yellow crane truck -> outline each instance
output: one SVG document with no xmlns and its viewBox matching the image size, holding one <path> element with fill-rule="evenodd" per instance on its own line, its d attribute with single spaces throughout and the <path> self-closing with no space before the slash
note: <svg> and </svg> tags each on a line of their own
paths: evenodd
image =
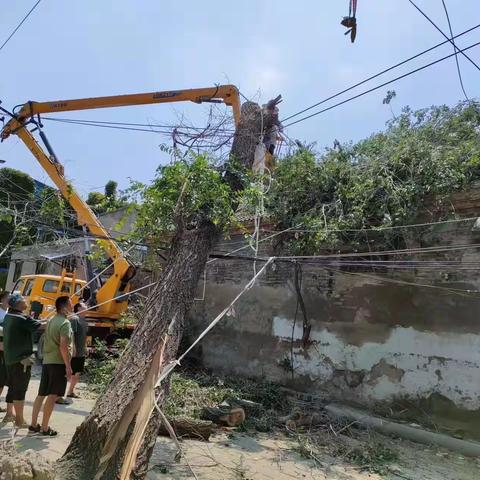
<svg viewBox="0 0 480 480">
<path fill-rule="evenodd" d="M 167 91 L 43 102 L 30 101 L 18 107 L 0 133 L 1 141 L 5 140 L 11 135 L 15 135 L 24 143 L 77 214 L 78 225 L 82 227 L 86 238 L 90 236 L 97 239 L 109 258 L 111 267 L 108 277 L 101 282 L 96 282 L 94 272 L 88 267 L 86 280 L 76 278 L 75 269 L 63 267 L 61 275 L 27 275 L 20 278 L 14 288 L 27 297 L 36 316 L 40 318 L 48 318 L 53 310 L 56 298 L 62 295 L 70 295 L 74 302 L 78 302 L 87 283 L 91 291 L 88 318 L 91 336 L 105 337 L 115 329 L 115 323 L 128 306 L 128 294 L 131 290 L 131 281 L 135 274 L 135 267 L 126 257 L 116 241 L 102 225 L 93 211 L 65 177 L 63 165 L 59 161 L 42 128 L 41 115 L 61 112 L 187 101 L 200 104 L 205 102 L 222 103 L 232 107 L 234 120 L 237 126 L 240 119 L 240 99 L 238 89 L 232 85 L 221 85 L 207 88 Z M 39 140 L 33 135 L 38 132 Z"/>
</svg>

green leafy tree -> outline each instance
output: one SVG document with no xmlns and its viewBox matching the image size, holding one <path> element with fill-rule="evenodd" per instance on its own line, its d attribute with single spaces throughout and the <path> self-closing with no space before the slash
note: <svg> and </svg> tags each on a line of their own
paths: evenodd
<svg viewBox="0 0 480 480">
<path fill-rule="evenodd" d="M 21 244 L 28 243 L 31 231 L 29 227 L 29 220 L 32 214 L 35 186 L 33 179 L 26 173 L 10 168 L 1 168 L 0 173 L 0 261 L 3 265 L 6 265 L 5 255 L 10 247 L 15 244 Z"/>
<path fill-rule="evenodd" d="M 0 172 L 0 257 L 3 264 L 7 265 L 9 249 L 15 246 L 31 244 L 38 240 L 43 241 L 58 237 L 58 232 L 76 225 L 76 216 L 73 210 L 56 189 L 44 185 L 39 192 L 35 190 L 35 182 L 27 173 L 8 168 L 2 168 Z"/>
<path fill-rule="evenodd" d="M 117 196 L 117 193 L 118 183 L 112 180 L 111 180 L 106 183 L 105 188 L 105 196 L 107 199 L 111 199 L 112 201 L 116 200 Z"/>
<path fill-rule="evenodd" d="M 118 183 L 110 179 L 106 184 L 104 189 L 104 193 L 98 192 L 90 192 L 87 198 L 87 204 L 98 214 L 105 214 L 103 213 L 114 211 L 127 205 L 126 199 L 118 194 Z"/>
<path fill-rule="evenodd" d="M 77 216 L 74 210 L 57 189 L 49 187 L 44 187 L 39 195 L 35 200 L 35 209 L 38 213 L 36 217 L 35 222 L 42 233 L 41 237 L 41 241 L 49 241 L 58 238 L 58 234 L 65 232 L 66 236 L 70 234 L 67 230 L 72 230 L 78 227 L 77 222 Z"/>
<path fill-rule="evenodd" d="M 170 165 L 159 167 L 154 180 L 150 185 L 146 186 L 140 183 L 133 183 L 129 193 L 141 201 L 137 206 L 138 214 L 136 225 L 136 235 L 141 238 L 164 239 L 166 235 L 173 233 L 181 220 L 183 227 L 188 229 L 195 228 L 201 222 L 207 221 L 223 229 L 230 225 L 234 217 L 230 199 L 233 194 L 230 188 L 223 180 L 220 172 L 210 165 L 208 157 L 204 155 L 197 155 L 190 158 L 178 161 Z"/>
<path fill-rule="evenodd" d="M 52 188 L 44 188 L 40 194 L 40 197 L 38 201 L 39 205 L 39 219 L 43 222 L 55 226 L 64 226 L 65 224 L 66 207 L 64 199 L 58 191 Z"/>
<path fill-rule="evenodd" d="M 88 196 L 86 201 L 89 206 L 98 214 L 104 213 L 106 210 L 105 202 L 106 203 L 105 195 L 100 192 L 97 192 L 93 191 L 95 192 L 90 192 Z"/>
<path fill-rule="evenodd" d="M 283 228 L 296 227 L 304 230 L 288 243 L 294 252 L 314 252 L 322 248 L 334 248 L 347 242 L 354 247 L 365 246 L 365 234 L 359 230 L 402 225 L 413 222 L 425 197 L 446 195 L 480 178 L 480 112 L 478 103 L 461 103 L 454 107 L 441 106 L 416 111 L 406 108 L 399 116 L 388 123 L 386 131 L 376 134 L 355 144 L 344 144 L 341 149 L 329 150 L 319 157 L 310 151 L 302 149 L 279 163 L 268 199 L 271 214 Z M 376 234 L 377 244 L 395 246 L 403 240 L 395 230 Z"/>
</svg>

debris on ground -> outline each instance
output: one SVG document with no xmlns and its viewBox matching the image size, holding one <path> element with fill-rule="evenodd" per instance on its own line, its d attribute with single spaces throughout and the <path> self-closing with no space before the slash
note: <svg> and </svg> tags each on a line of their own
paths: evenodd
<svg viewBox="0 0 480 480">
<path fill-rule="evenodd" d="M 166 408 L 171 412 L 176 412 L 199 419 L 206 412 L 226 413 L 235 408 L 242 408 L 245 413 L 245 421 L 235 428 L 217 427 L 214 435 L 205 446 L 205 451 L 210 461 L 208 469 L 213 469 L 214 464 L 225 471 L 224 449 L 217 452 L 222 458 L 212 459 L 212 446 L 219 445 L 229 448 L 241 443 L 238 462 L 247 454 L 242 449 L 255 451 L 266 448 L 263 444 L 272 441 L 281 446 L 277 453 L 288 466 L 293 461 L 290 475 L 310 475 L 314 478 L 341 478 L 364 479 L 399 478 L 436 480 L 436 474 L 415 473 L 419 467 L 412 458 L 420 447 L 421 452 L 426 448 L 408 441 L 390 438 L 363 426 L 358 422 L 332 416 L 324 408 L 324 402 L 309 395 L 296 394 L 270 382 L 244 379 L 223 379 L 205 372 L 184 370 L 173 374 L 171 392 Z M 242 460 L 242 465 L 234 464 L 230 466 L 231 478 L 264 478 L 255 476 L 251 463 Z M 428 452 L 423 468 L 427 471 L 435 468 Z M 469 459 L 465 465 L 465 471 L 471 471 L 472 465 Z M 230 476 L 217 477 L 207 474 L 205 478 L 230 478 Z M 471 478 L 466 474 L 457 476 L 461 480 Z M 204 450 L 196 442 L 193 450 Z M 299 461 L 306 462 L 303 467 L 299 467 Z M 444 469 L 448 471 L 449 466 L 445 464 Z M 175 476 L 161 478 L 183 478 Z M 262 444 L 253 446 L 251 442 Z M 200 464 L 205 469 L 203 460 Z"/>
<path fill-rule="evenodd" d="M 53 472 L 53 465 L 46 460 L 37 452 L 33 450 L 27 450 L 20 453 L 16 448 L 13 440 L 8 440 L 0 442 L 0 480 L 54 480 L 55 476 Z"/>
<path fill-rule="evenodd" d="M 231 379 L 214 376 L 205 371 L 183 370 L 172 374 L 170 393 L 165 405 L 165 413 L 169 419 L 181 416 L 197 419 L 208 419 L 225 426 L 235 426 L 244 432 L 250 429 L 260 431 L 268 431 L 273 428 L 277 421 L 277 417 L 286 414 L 291 408 L 286 394 L 280 386 L 265 380 L 237 378 Z"/>
<path fill-rule="evenodd" d="M 259 479 L 292 480 L 290 478 L 324 480 L 436 480 L 442 479 L 471 480 L 477 478 L 480 461 L 440 448 L 418 444 L 410 441 L 388 437 L 350 422 L 331 419 L 326 415 L 319 400 L 311 395 L 300 395 L 267 382 L 237 379 L 233 381 L 197 371 L 176 371 L 172 385 L 174 404 L 169 404 L 169 413 L 174 412 L 190 422 L 202 422 L 198 418 L 203 407 L 219 405 L 225 400 L 230 403 L 234 399 L 240 399 L 247 418 L 243 424 L 235 428 L 221 427 L 209 422 L 212 432 L 207 439 L 191 439 L 181 434 L 182 458 L 176 461 L 177 447 L 169 438 L 158 437 L 147 479 L 152 480 L 182 480 L 197 477 L 202 480 Z M 63 433 L 54 439 L 25 434 L 25 430 L 19 430 L 15 437 L 15 449 L 30 461 L 32 449 L 53 462 L 63 454 L 75 429 L 87 415 L 93 404 L 84 385 L 79 385 L 82 397 L 71 405 L 61 406 L 55 412 L 54 427 Z M 286 419 L 303 423 L 310 418 L 317 420 L 319 414 L 323 420 L 317 425 L 296 425 L 295 429 L 285 427 Z M 32 392 L 37 390 L 39 380 L 34 372 L 26 409 L 27 416 L 31 414 Z M 13 437 L 5 424 L 0 430 L 0 440 L 2 444 Z"/>
<path fill-rule="evenodd" d="M 463 458 L 448 451 L 429 448 L 412 442 L 389 438 L 375 432 L 360 432 L 355 445 L 359 447 L 370 445 L 372 449 L 379 444 L 396 453 L 399 460 L 390 459 L 387 463 L 374 455 L 370 449 L 369 460 L 375 463 L 367 469 L 364 460 L 331 455 L 327 452 L 321 452 L 313 460 L 308 445 L 302 444 L 306 449 L 303 453 L 296 436 L 288 436 L 278 431 L 263 433 L 239 433 L 238 431 L 229 433 L 223 432 L 213 436 L 208 443 L 194 440 L 186 440 L 182 443 L 183 455 L 179 462 L 174 462 L 175 447 L 169 439 L 159 438 L 150 465 L 149 480 L 181 480 L 195 478 L 203 480 L 232 480 L 245 479 L 258 480 L 267 479 L 284 480 L 299 479 L 332 480 L 473 480 L 477 478 L 480 465 L 475 460 Z M 380 470 L 385 473 L 373 473 L 372 468 Z M 385 454 L 381 451 L 379 457 Z"/>
</svg>

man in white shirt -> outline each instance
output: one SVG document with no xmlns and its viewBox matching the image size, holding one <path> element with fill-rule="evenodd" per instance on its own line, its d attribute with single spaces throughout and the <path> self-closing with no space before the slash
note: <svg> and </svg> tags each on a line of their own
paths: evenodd
<svg viewBox="0 0 480 480">
<path fill-rule="evenodd" d="M 3 346 L 3 328 L 2 328 L 5 316 L 8 308 L 9 292 L 4 291 L 0 293 L 0 396 L 1 396 L 3 389 L 6 385 L 6 367 L 4 359 Z M 0 407 L 0 412 L 5 412 L 4 408 Z"/>
</svg>

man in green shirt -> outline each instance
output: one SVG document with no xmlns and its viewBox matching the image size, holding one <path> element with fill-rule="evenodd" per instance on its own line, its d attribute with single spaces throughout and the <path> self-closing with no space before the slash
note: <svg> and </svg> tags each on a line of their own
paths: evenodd
<svg viewBox="0 0 480 480">
<path fill-rule="evenodd" d="M 1 396 L 3 389 L 7 384 L 7 374 L 6 367 L 4 359 L 3 346 L 3 324 L 8 308 L 8 301 L 10 295 L 8 291 L 2 291 L 0 294 L 0 396 Z M 7 411 L 7 415 L 14 416 L 12 411 Z M 0 406 L 0 412 L 5 412 L 5 410 Z"/>
<path fill-rule="evenodd" d="M 8 391 L 6 399 L 8 407 L 8 412 L 3 422 L 14 421 L 19 429 L 28 427 L 23 416 L 25 396 L 27 391 L 31 375 L 31 366 L 34 362 L 31 358 L 33 351 L 33 333 L 40 328 L 42 323 L 23 314 L 27 308 L 27 304 L 24 298 L 19 294 L 13 294 L 9 299 L 9 309 L 4 319 L 3 326 L 3 339 L 4 359 L 7 371 L 7 379 Z M 15 412 L 15 417 L 11 415 L 12 407 L 11 403 Z"/>
<path fill-rule="evenodd" d="M 43 365 L 41 379 L 38 394 L 33 405 L 32 422 L 29 428 L 30 432 L 39 432 L 47 436 L 56 436 L 57 432 L 49 426 L 49 421 L 57 399 L 65 394 L 66 386 L 72 375 L 71 362 L 73 336 L 70 322 L 67 316 L 71 314 L 73 307 L 71 299 L 67 296 L 62 296 L 57 298 L 55 305 L 57 313 L 48 323 L 45 334 L 43 349 Z M 42 425 L 38 425 L 38 416 L 45 399 L 45 404 L 43 410 Z"/>
</svg>

